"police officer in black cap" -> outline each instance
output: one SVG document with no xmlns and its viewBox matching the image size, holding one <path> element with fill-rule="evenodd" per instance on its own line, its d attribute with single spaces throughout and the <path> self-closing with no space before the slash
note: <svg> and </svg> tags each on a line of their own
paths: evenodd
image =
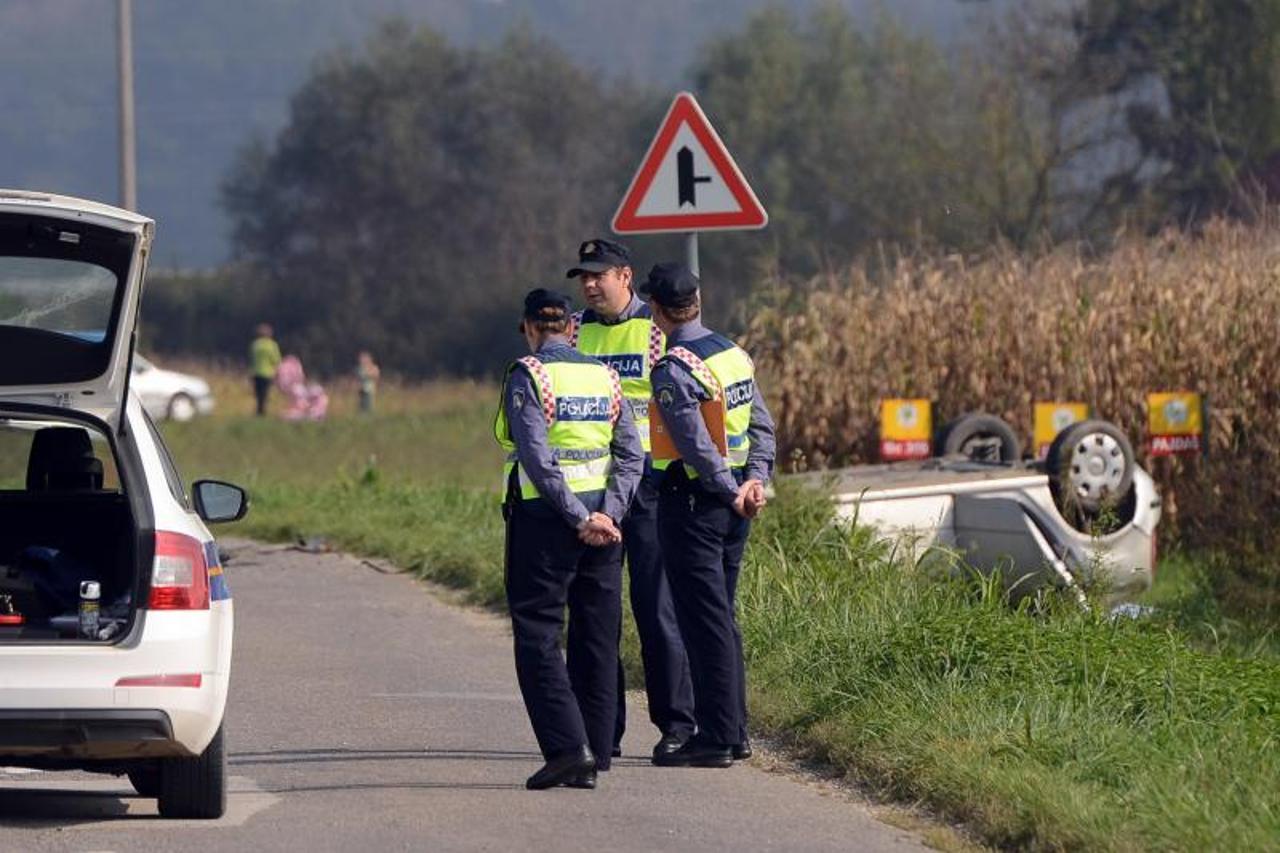
<svg viewBox="0 0 1280 853">
<path fill-rule="evenodd" d="M 506 452 L 506 593 L 512 621 L 517 677 L 533 729 L 547 763 L 525 783 L 531 790 L 558 786 L 595 788 L 597 770 L 609 770 L 616 705 L 617 640 L 621 616 L 621 534 L 617 526 L 633 496 L 645 458 L 616 374 L 602 363 L 578 353 L 568 342 L 569 299 L 561 294 L 540 288 L 527 294 L 520 328 L 533 354 L 516 361 L 508 368 L 494 434 Z M 567 663 L 559 648 L 568 604 Z"/>
<path fill-rule="evenodd" d="M 699 279 L 680 263 L 664 263 L 654 266 L 639 291 L 649 295 L 655 319 L 667 337 L 668 350 L 651 371 L 656 407 L 653 448 L 654 465 L 664 469 L 659 495 L 658 524 L 661 549 L 692 671 L 697 733 L 677 751 L 653 756 L 659 766 L 725 767 L 752 754 L 746 727 L 746 689 L 741 637 L 734 611 L 736 587 L 751 520 L 765 504 L 764 485 L 771 477 L 775 454 L 774 426 L 758 388 L 751 358 L 729 339 L 705 328 L 700 321 Z"/>
<path fill-rule="evenodd" d="M 693 733 L 695 726 L 692 689 L 688 662 L 660 552 L 657 530 L 657 482 L 648 454 L 650 447 L 649 407 L 652 394 L 650 371 L 666 349 L 665 337 L 654 321 L 650 306 L 638 298 L 633 289 L 630 253 L 624 245 L 600 237 L 580 244 L 577 263 L 566 274 L 579 280 L 588 309 L 577 315 L 572 340 L 581 352 L 599 359 L 619 372 L 624 397 L 631 409 L 646 456 L 646 471 L 622 525 L 630 585 L 630 600 L 640 644 L 649 717 L 661 734 L 653 754 L 677 750 Z M 619 754 L 626 723 L 625 684 L 620 665 L 618 714 L 615 735 L 615 756 Z"/>
</svg>

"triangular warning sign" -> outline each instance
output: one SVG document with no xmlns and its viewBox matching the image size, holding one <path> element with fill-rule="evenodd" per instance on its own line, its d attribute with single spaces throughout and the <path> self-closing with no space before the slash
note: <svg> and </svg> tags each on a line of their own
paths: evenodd
<svg viewBox="0 0 1280 853">
<path fill-rule="evenodd" d="M 691 93 L 681 92 L 675 98 L 613 218 L 612 229 L 618 234 L 750 229 L 763 228 L 767 223 L 767 214 Z"/>
</svg>

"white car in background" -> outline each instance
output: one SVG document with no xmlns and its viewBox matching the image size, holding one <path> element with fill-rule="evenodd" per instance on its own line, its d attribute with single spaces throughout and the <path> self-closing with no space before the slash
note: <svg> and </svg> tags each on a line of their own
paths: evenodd
<svg viewBox="0 0 1280 853">
<path fill-rule="evenodd" d="M 136 394 L 126 393 L 146 259 L 155 228 L 152 220 L 124 210 L 73 198 L 0 189 L 0 765 L 55 770 L 76 769 L 127 776 L 141 796 L 156 797 L 163 817 L 217 818 L 226 806 L 226 758 L 222 732 L 232 656 L 233 608 L 218 549 L 205 523 L 236 520 L 248 509 L 244 490 L 218 481 L 197 481 L 189 497 L 163 441 Z"/>
<path fill-rule="evenodd" d="M 189 421 L 197 415 L 210 415 L 214 409 L 215 403 L 209 384 L 199 377 L 162 368 L 136 353 L 133 357 L 133 368 L 129 389 L 137 394 L 148 414 L 154 419 L 168 419 L 181 422 Z"/>
</svg>

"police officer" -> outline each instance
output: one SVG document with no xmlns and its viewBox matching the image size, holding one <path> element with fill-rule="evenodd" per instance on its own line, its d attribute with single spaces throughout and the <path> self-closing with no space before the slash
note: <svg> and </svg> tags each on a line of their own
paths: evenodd
<svg viewBox="0 0 1280 853">
<path fill-rule="evenodd" d="M 764 485 L 771 477 L 775 453 L 774 426 L 755 381 L 753 364 L 745 352 L 724 336 L 711 332 L 700 323 L 699 279 L 680 263 L 656 264 L 639 290 L 650 297 L 655 320 L 667 337 L 668 351 L 652 369 L 653 397 L 672 451 L 668 454 L 654 443 L 655 464 L 666 469 L 660 486 L 658 520 L 660 544 L 692 670 L 697 732 L 680 750 L 654 757 L 654 763 L 665 766 L 725 767 L 752 754 L 746 728 L 745 677 L 741 636 L 734 613 L 736 586 L 751 519 L 765 503 Z"/>
<path fill-rule="evenodd" d="M 616 703 L 617 639 L 621 616 L 621 534 L 617 525 L 629 505 L 643 468 L 643 453 L 616 375 L 602 363 L 578 353 L 568 344 L 569 299 L 561 294 L 539 288 L 527 294 L 520 328 L 533 355 L 517 360 L 508 369 L 494 434 L 509 455 L 506 468 L 507 500 L 506 594 L 512 620 L 517 677 L 530 720 L 546 764 L 525 783 L 530 790 L 556 786 L 595 787 L 597 770 L 609 770 Z M 566 603 L 569 610 L 566 662 L 559 649 Z"/>
<path fill-rule="evenodd" d="M 577 265 L 566 272 L 579 280 L 588 309 L 577 316 L 572 339 L 580 351 L 612 366 L 621 378 L 622 393 L 630 406 L 646 457 L 645 474 L 621 527 L 630 581 L 630 599 L 639 637 L 650 720 L 662 734 L 653 754 L 677 750 L 694 732 L 693 698 L 689 667 L 662 561 L 657 532 L 657 489 L 650 458 L 649 405 L 651 396 L 650 369 L 665 350 L 665 337 L 654 323 L 650 308 L 633 293 L 630 254 L 624 245 L 599 238 L 580 244 Z M 613 753 L 618 756 L 626 722 L 624 672 L 619 665 L 618 710 Z"/>
</svg>

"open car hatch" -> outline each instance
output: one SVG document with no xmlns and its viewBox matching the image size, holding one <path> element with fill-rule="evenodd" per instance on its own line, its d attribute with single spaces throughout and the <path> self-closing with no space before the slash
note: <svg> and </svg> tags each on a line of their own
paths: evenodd
<svg viewBox="0 0 1280 853">
<path fill-rule="evenodd" d="M 91 413 L 111 425 L 120 424 L 147 257 L 154 232 L 154 221 L 126 210 L 75 198 L 20 191 L 0 190 L 0 401 L 48 405 Z"/>
</svg>

